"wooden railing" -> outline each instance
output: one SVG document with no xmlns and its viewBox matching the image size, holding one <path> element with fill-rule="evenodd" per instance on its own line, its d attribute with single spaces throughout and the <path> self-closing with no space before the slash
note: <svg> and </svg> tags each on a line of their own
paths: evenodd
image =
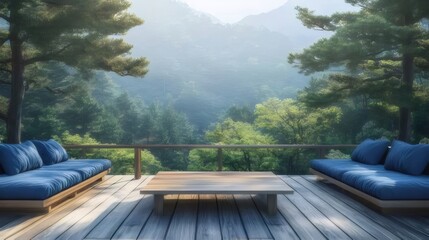
<svg viewBox="0 0 429 240">
<path fill-rule="evenodd" d="M 134 149 L 134 173 L 135 179 L 141 179 L 141 151 L 145 149 L 217 149 L 217 171 L 223 171 L 223 149 L 312 149 L 316 150 L 321 158 L 326 154 L 327 150 L 331 149 L 352 148 L 356 146 L 351 144 L 333 145 L 322 145 L 300 144 L 288 144 L 266 145 L 203 145 L 197 144 L 191 145 L 187 144 L 169 145 L 156 145 L 151 144 L 143 145 L 119 145 L 103 144 L 99 145 L 63 145 L 67 149 Z"/>
</svg>

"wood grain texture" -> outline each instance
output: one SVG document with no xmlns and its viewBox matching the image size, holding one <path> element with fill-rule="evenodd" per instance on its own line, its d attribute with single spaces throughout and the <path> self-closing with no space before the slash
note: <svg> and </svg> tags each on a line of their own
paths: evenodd
<svg viewBox="0 0 429 240">
<path fill-rule="evenodd" d="M 297 192 L 286 197 L 304 214 L 306 218 L 310 220 L 314 226 L 316 226 L 321 233 L 328 239 L 350 239 L 350 237 L 346 234 L 328 218 L 315 206 L 308 202 L 304 196 Z"/>
<path fill-rule="evenodd" d="M 140 192 L 144 194 L 258 194 L 278 194 L 293 193 L 292 189 L 274 174 L 270 172 L 159 172 Z"/>
<path fill-rule="evenodd" d="M 346 204 L 335 197 L 322 190 L 316 185 L 313 184 L 302 177 L 294 176 L 293 179 L 311 191 L 312 192 L 305 195 L 308 196 L 308 194 L 312 194 L 316 195 L 322 199 L 340 212 L 345 216 L 347 216 L 350 220 L 354 222 L 359 226 L 367 231 L 373 236 L 377 239 L 386 239 L 399 240 L 399 238 L 375 222 L 365 216 L 359 211 L 353 208 L 351 208 Z"/>
<path fill-rule="evenodd" d="M 142 181 L 137 180 L 133 181 L 134 180 L 127 178 L 129 179 L 124 179 L 127 183 L 121 187 L 121 188 L 95 208 L 88 214 L 83 217 L 66 231 L 56 238 L 58 240 L 67 240 L 82 239 L 105 218 L 109 214 L 124 200 L 126 196 L 130 194 Z M 116 211 L 112 214 L 125 214 L 123 213 L 119 213 Z"/>
<path fill-rule="evenodd" d="M 283 239 L 296 240 L 300 239 L 292 227 L 285 219 L 277 209 L 277 214 L 272 215 L 265 212 L 266 208 L 266 199 L 259 195 L 253 195 L 252 197 L 267 226 L 274 239 Z"/>
<path fill-rule="evenodd" d="M 130 183 L 135 182 L 135 185 L 138 185 L 137 188 L 134 188 L 131 193 L 124 198 L 111 212 L 90 231 L 86 238 L 95 239 L 99 238 L 102 239 L 110 239 L 122 223 L 129 215 L 129 214 L 136 206 L 142 198 L 139 192 L 140 187 L 144 186 L 152 177 L 146 178 L 145 177 L 138 180 L 131 181 Z"/>
<path fill-rule="evenodd" d="M 143 195 L 135 208 L 130 212 L 128 216 L 116 231 L 112 238 L 113 239 L 137 239 L 143 227 L 147 223 L 148 219 L 152 212 L 153 206 L 153 195 Z"/>
<path fill-rule="evenodd" d="M 224 239 L 247 239 L 247 236 L 241 221 L 238 210 L 235 203 L 234 199 L 232 195 L 216 195 L 218 204 L 220 222 L 222 237 Z"/>
<path fill-rule="evenodd" d="M 367 232 L 344 215 L 331 206 L 330 202 L 326 202 L 321 198 L 315 194 L 312 193 L 307 189 L 292 178 L 284 178 L 287 184 L 294 188 L 301 196 L 305 196 L 305 200 L 307 201 L 323 214 L 346 234 L 353 239 L 376 239 Z"/>
<path fill-rule="evenodd" d="M 147 221 L 137 239 L 164 239 L 168 230 L 170 221 L 173 214 L 176 208 L 177 200 L 179 195 L 168 195 L 164 197 L 165 201 L 164 210 L 162 215 L 152 213 Z"/>
<path fill-rule="evenodd" d="M 111 187 L 96 196 L 90 200 L 86 202 L 80 207 L 74 210 L 58 221 L 54 223 L 46 229 L 32 239 L 40 239 L 42 240 L 47 239 L 51 239 L 55 238 L 59 236 L 66 231 L 71 227 L 77 222 L 87 215 L 99 205 L 105 201 L 109 198 L 116 192 L 122 188 L 131 178 L 127 176 L 125 176 L 113 184 L 112 183 Z"/>
<path fill-rule="evenodd" d="M 140 189 L 145 182 L 133 180 L 133 176 L 107 176 L 107 180 L 96 186 L 75 200 L 44 215 L 28 214 L 0 213 L 0 221 L 4 224 L 0 229 L 0 239 L 54 239 L 60 237 L 75 239 L 151 239 L 180 238 L 203 239 L 284 239 L 345 239 L 349 237 L 355 239 L 429 239 L 429 217 L 394 216 L 384 215 L 374 211 L 343 192 L 332 184 L 316 181 L 314 176 L 284 176 L 285 180 L 296 192 L 292 194 L 278 194 L 278 208 L 275 215 L 268 215 L 266 211 L 266 198 L 259 194 L 250 195 L 246 194 L 224 195 L 182 195 L 179 200 L 177 195 L 166 195 L 163 215 L 153 214 L 153 195 L 140 194 Z"/>
<path fill-rule="evenodd" d="M 411 228 L 399 223 L 391 217 L 387 215 L 386 216 L 374 211 L 366 206 L 347 195 L 340 192 L 337 187 L 331 185 L 318 182 L 316 184 L 315 181 L 316 181 L 315 176 L 306 176 L 305 178 L 310 181 L 317 185 L 321 189 L 326 191 L 339 201 L 343 201 L 350 207 L 355 209 L 360 212 L 366 217 L 377 223 L 398 237 L 404 239 L 425 239 L 426 235 L 416 231 L 412 230 Z"/>
<path fill-rule="evenodd" d="M 283 195 L 278 196 L 278 205 L 278 209 L 286 220 L 292 227 L 298 236 L 302 239 L 309 239 L 314 240 L 327 239 L 313 224 L 301 211 L 301 209 L 299 209 L 288 199 Z"/>
<path fill-rule="evenodd" d="M 191 239 L 195 239 L 197 222 L 198 199 L 198 195 L 180 195 L 178 201 L 177 205 L 176 210 L 171 220 L 169 228 L 166 235 L 165 239 L 178 240 L 182 239 L 184 240 Z"/>
<path fill-rule="evenodd" d="M 256 207 L 250 195 L 233 195 L 236 202 L 245 230 L 247 234 L 248 238 L 253 239 L 273 239 L 273 238 L 264 221 L 263 218 Z M 276 210 L 277 212 L 277 207 Z"/>
<path fill-rule="evenodd" d="M 198 218 L 196 237 L 196 239 L 209 239 L 218 240 L 222 239 L 221 230 L 219 220 L 219 216 L 217 207 L 216 196 L 214 195 L 199 195 Z"/>
</svg>

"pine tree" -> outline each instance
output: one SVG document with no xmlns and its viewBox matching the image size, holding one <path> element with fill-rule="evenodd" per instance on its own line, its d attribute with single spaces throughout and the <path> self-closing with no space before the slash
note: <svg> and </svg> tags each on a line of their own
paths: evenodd
<svg viewBox="0 0 429 240">
<path fill-rule="evenodd" d="M 414 84 L 416 75 L 429 71 L 429 32 L 423 21 L 429 16 L 429 5 L 426 0 L 347 0 L 345 1 L 362 9 L 358 12 L 352 13 L 337 13 L 330 16 L 318 16 L 306 8 L 298 8 L 298 16 L 306 27 L 322 30 L 333 31 L 334 35 L 328 39 L 322 39 L 301 53 L 289 55 L 289 62 L 294 63 L 306 74 L 323 71 L 337 67 L 348 70 L 341 74 L 334 74 L 330 75 L 331 91 L 339 96 L 351 96 L 359 94 L 367 94 L 374 98 L 377 98 L 399 107 L 399 139 L 409 140 L 411 135 L 411 116 L 415 94 L 415 88 Z"/>
<path fill-rule="evenodd" d="M 0 6 L 0 84 L 10 86 L 10 91 L 7 112 L 0 113 L 0 118 L 6 122 L 7 132 L 7 142 L 14 143 L 20 142 L 22 107 L 26 90 L 34 86 L 40 86 L 40 77 L 34 77 L 31 70 L 53 62 L 63 63 L 68 66 L 81 71 L 101 70 L 114 72 L 120 75 L 144 76 L 147 71 L 148 61 L 144 58 L 132 58 L 127 55 L 132 47 L 117 36 L 127 32 L 130 28 L 142 24 L 142 20 L 133 15 L 126 12 L 131 3 L 123 0 L 2 0 Z"/>
</svg>

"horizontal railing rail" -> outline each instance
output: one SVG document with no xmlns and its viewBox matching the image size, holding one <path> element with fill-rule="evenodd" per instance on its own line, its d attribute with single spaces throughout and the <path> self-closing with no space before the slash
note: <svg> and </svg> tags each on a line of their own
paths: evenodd
<svg viewBox="0 0 429 240">
<path fill-rule="evenodd" d="M 67 149 L 134 149 L 134 173 L 135 179 L 141 179 L 141 151 L 145 149 L 217 149 L 217 165 L 218 171 L 223 171 L 223 149 L 314 149 L 318 151 L 321 158 L 325 152 L 330 149 L 347 148 L 352 148 L 357 146 L 353 144 L 322 145 L 304 144 L 285 144 L 263 145 L 215 145 L 193 144 L 178 144 L 174 145 L 154 144 L 123 145 L 107 144 L 84 144 L 80 145 L 76 144 L 63 145 Z"/>
</svg>

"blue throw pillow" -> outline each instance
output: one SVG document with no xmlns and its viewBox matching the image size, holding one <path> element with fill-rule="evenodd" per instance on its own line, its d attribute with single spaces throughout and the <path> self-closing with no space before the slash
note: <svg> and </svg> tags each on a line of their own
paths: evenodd
<svg viewBox="0 0 429 240">
<path fill-rule="evenodd" d="M 400 141 L 394 141 L 390 150 L 387 156 L 386 161 L 384 165 L 386 170 L 392 170 L 401 172 L 406 174 L 415 175 L 421 175 L 425 170 L 429 162 L 429 144 L 421 144 L 413 145 Z"/>
<path fill-rule="evenodd" d="M 44 164 L 46 165 L 50 165 L 54 164 L 68 160 L 68 155 L 66 151 L 59 143 L 52 139 L 51 140 L 45 141 L 32 141 L 36 147 L 38 152 L 42 159 Z"/>
<path fill-rule="evenodd" d="M 389 141 L 385 140 L 377 140 L 367 139 L 364 141 L 356 147 L 352 153 L 351 159 L 354 161 L 372 165 L 380 164 L 383 162 L 386 152 L 388 151 Z"/>
<path fill-rule="evenodd" d="M 42 160 L 36 148 L 32 142 L 28 141 L 20 144 L 0 144 L 0 164 L 6 174 L 10 175 L 14 175 L 23 172 L 38 168 L 40 168 L 43 164 Z"/>
</svg>

